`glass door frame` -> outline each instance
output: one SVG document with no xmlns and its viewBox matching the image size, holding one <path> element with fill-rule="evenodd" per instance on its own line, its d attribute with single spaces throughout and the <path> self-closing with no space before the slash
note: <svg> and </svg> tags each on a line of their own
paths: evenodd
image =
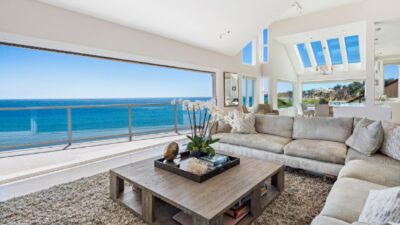
<svg viewBox="0 0 400 225">
<path fill-rule="evenodd" d="M 255 100 L 256 84 L 257 78 L 250 76 L 242 75 L 241 82 L 241 93 L 242 101 L 244 96 L 246 97 L 246 101 L 241 103 L 243 104 L 241 105 L 250 108 L 254 108 Z M 251 82 L 248 81 L 253 81 L 252 94 L 252 104 L 250 107 L 250 102 L 249 87 Z M 243 82 L 245 82 L 245 89 L 243 86 Z M 245 90 L 245 93 L 243 93 L 243 90 Z"/>
</svg>

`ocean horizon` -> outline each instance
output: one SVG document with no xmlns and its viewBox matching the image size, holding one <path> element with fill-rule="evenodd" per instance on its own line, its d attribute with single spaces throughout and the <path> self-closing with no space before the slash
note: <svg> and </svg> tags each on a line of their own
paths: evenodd
<svg viewBox="0 0 400 225">
<path fill-rule="evenodd" d="M 163 104 L 159 106 L 150 106 L 132 107 L 132 127 L 133 135 L 156 132 L 163 130 L 174 130 L 174 106 L 170 104 L 174 99 L 179 99 L 195 101 L 206 101 L 211 99 L 211 97 L 162 97 L 160 98 L 95 98 L 91 99 L 87 98 L 77 99 L 0 99 L 0 108 L 12 108 L 66 106 L 100 105 L 123 104 Z M 43 143 L 62 144 L 67 142 L 68 136 L 67 109 L 44 109 L 42 110 L 32 110 L 0 111 L 0 150 L 7 150 L 24 146 L 42 146 L 49 145 Z M 74 108 L 71 110 L 72 132 L 72 137 L 73 141 L 80 141 L 86 139 L 91 139 L 102 136 L 123 136 L 128 134 L 128 108 L 119 106 L 117 107 L 95 108 Z M 183 111 L 181 105 L 177 109 L 178 117 L 178 128 L 187 128 L 189 124 L 187 114 Z"/>
</svg>

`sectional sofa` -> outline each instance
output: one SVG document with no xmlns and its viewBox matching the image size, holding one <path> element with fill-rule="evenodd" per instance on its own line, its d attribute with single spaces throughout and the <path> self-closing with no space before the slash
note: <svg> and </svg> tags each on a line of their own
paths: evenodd
<svg viewBox="0 0 400 225">
<path fill-rule="evenodd" d="M 220 142 L 213 145 L 216 149 L 227 152 L 274 161 L 292 167 L 329 175 L 337 176 L 338 178 L 328 196 L 325 206 L 319 216 L 314 219 L 312 225 L 347 225 L 357 221 L 365 203 L 370 190 L 396 186 L 400 186 L 400 161 L 396 160 L 378 152 L 371 156 L 367 156 L 346 146 L 345 142 L 352 133 L 355 126 L 360 119 L 356 118 L 297 118 L 267 115 L 256 115 L 256 134 L 246 134 L 230 133 L 227 125 L 220 126 L 212 138 L 219 138 Z M 382 125 L 385 136 L 391 129 L 399 125 L 383 121 Z"/>
</svg>

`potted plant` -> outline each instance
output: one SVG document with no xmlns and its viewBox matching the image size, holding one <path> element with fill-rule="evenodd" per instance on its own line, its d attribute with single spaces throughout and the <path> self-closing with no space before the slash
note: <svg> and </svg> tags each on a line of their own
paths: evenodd
<svg viewBox="0 0 400 225">
<path fill-rule="evenodd" d="M 219 139 L 212 139 L 212 133 L 218 120 L 222 118 L 222 117 L 215 104 L 214 100 L 207 102 L 190 102 L 189 100 L 185 100 L 182 104 L 184 110 L 187 112 L 189 120 L 191 130 L 191 134 L 187 136 L 190 141 L 187 145 L 187 149 L 192 157 L 198 157 L 209 155 L 215 155 L 215 149 L 210 145 L 219 141 Z"/>
</svg>

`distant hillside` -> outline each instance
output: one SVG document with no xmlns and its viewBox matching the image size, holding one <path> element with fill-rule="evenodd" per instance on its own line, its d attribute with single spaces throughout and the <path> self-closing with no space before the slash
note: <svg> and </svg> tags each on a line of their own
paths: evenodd
<svg viewBox="0 0 400 225">
<path fill-rule="evenodd" d="M 324 99 L 328 101 L 350 101 L 356 98 L 363 97 L 365 94 L 365 87 L 364 82 L 354 82 L 347 85 L 338 84 L 332 88 L 325 89 L 319 88 L 321 89 L 313 89 L 305 91 L 303 91 L 303 98 L 306 99 Z"/>
</svg>

